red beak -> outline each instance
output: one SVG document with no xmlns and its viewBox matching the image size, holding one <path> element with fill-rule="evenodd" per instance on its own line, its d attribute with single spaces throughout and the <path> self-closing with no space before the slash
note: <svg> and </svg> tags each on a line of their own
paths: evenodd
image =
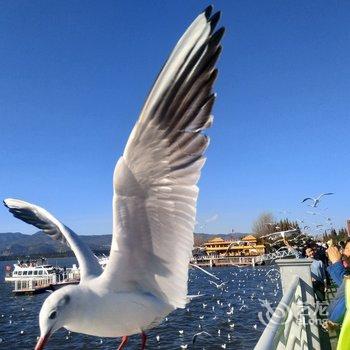
<svg viewBox="0 0 350 350">
<path fill-rule="evenodd" d="M 36 345 L 34 350 L 43 350 L 44 348 L 44 347 L 48 341 L 49 338 L 51 334 L 51 332 L 48 332 L 44 337 L 40 337 Z"/>
</svg>

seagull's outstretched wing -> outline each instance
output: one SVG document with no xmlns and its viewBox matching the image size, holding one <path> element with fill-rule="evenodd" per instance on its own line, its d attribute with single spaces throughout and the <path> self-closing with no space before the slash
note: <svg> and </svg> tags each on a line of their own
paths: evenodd
<svg viewBox="0 0 350 350">
<path fill-rule="evenodd" d="M 193 336 L 192 340 L 192 344 L 195 344 L 196 340 L 198 336 L 204 335 L 212 337 L 212 335 L 205 331 L 200 332 L 196 333 Z"/>
<path fill-rule="evenodd" d="M 308 198 L 303 199 L 302 203 L 303 203 L 308 200 L 316 201 L 314 200 L 316 199 L 312 198 L 308 197 Z"/>
<path fill-rule="evenodd" d="M 217 74 L 215 64 L 221 50 L 220 41 L 224 32 L 223 28 L 214 33 L 214 28 L 219 19 L 219 12 L 210 17 L 211 7 L 196 18 L 175 47 L 154 85 L 144 106 L 140 116 L 129 138 L 123 155 L 117 163 L 114 174 L 114 197 L 113 201 L 114 219 L 112 244 L 109 262 L 102 276 L 105 283 L 116 290 L 142 290 L 155 294 L 174 307 L 184 307 L 187 299 L 188 264 L 191 256 L 198 190 L 197 183 L 206 158 L 202 156 L 210 140 L 201 131 L 209 127 L 212 121 L 211 112 L 215 97 L 212 91 L 212 86 Z"/>
<path fill-rule="evenodd" d="M 69 246 L 73 251 L 77 259 L 79 264 L 82 281 L 87 278 L 97 276 L 102 273 L 102 269 L 97 259 L 90 249 L 74 232 L 59 221 L 51 214 L 41 207 L 16 199 L 4 199 L 4 204 L 15 217 L 42 230 L 45 233 L 53 239 Z"/>
<path fill-rule="evenodd" d="M 324 193 L 320 194 L 317 198 L 319 200 L 324 196 L 328 195 L 332 195 L 335 193 Z"/>
</svg>

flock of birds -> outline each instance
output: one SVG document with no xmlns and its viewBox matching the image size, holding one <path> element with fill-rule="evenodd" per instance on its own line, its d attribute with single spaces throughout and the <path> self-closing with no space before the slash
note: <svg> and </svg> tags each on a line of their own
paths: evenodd
<svg viewBox="0 0 350 350">
<path fill-rule="evenodd" d="M 183 309 L 178 309 L 166 317 L 161 324 L 149 332 L 149 348 L 162 349 L 252 349 L 264 328 L 258 316 L 259 312 L 265 314 L 266 310 L 262 305 L 266 303 L 274 307 L 281 299 L 281 291 L 279 270 L 268 267 L 233 267 L 217 269 L 211 272 L 212 277 L 195 268 L 191 269 L 189 275 L 189 294 L 191 294 L 191 302 Z M 37 303 L 34 308 L 39 306 L 42 296 L 38 296 L 34 298 L 24 297 L 16 300 L 8 294 L 6 303 L 15 303 L 10 314 L 2 314 L 0 320 L 1 345 L 8 346 L 14 338 L 20 347 L 36 336 L 36 325 L 31 322 L 25 322 L 33 306 L 27 305 L 29 299 L 31 304 Z M 60 331 L 52 338 L 53 346 L 64 346 L 68 343 L 77 344 L 85 344 L 88 348 L 115 349 L 115 340 L 103 338 L 88 337 L 68 331 Z M 130 337 L 130 348 L 137 348 L 140 344 L 137 337 Z"/>
<path fill-rule="evenodd" d="M 324 233 L 327 233 L 334 228 L 332 219 L 329 215 L 325 215 L 324 212 L 306 210 L 305 214 L 321 220 L 317 222 L 309 222 L 309 220 L 305 218 L 302 219 L 298 218 L 295 220 L 298 224 L 299 227 L 290 226 L 287 230 L 283 230 L 274 222 L 269 222 L 265 223 L 272 232 L 259 237 L 264 239 L 265 244 L 269 245 L 271 249 L 275 249 L 277 251 L 285 248 L 284 243 L 286 239 L 290 244 L 298 243 L 303 245 L 312 240 L 317 240 L 318 236 Z M 306 203 L 313 202 L 307 205 L 313 208 L 318 208 L 322 197 L 332 195 L 335 193 L 330 192 L 320 194 L 316 197 L 307 197 L 302 200 L 301 203 Z M 283 210 L 279 213 L 286 215 L 291 215 L 290 211 Z M 327 208 L 323 210 L 329 209 Z"/>
<path fill-rule="evenodd" d="M 333 229 L 333 224 L 332 219 L 329 215 L 325 215 L 325 213 L 328 209 L 327 207 L 321 211 L 323 212 L 317 211 L 309 211 L 311 210 L 306 211 L 306 214 L 319 218 L 323 222 L 313 222 L 309 223 L 304 219 L 297 219 L 298 223 L 300 223 L 302 230 L 307 232 L 311 230 L 317 233 L 323 232 L 327 232 Z M 319 205 L 322 197 L 332 195 L 335 193 L 329 192 L 327 193 L 323 193 L 314 198 L 310 197 L 305 198 L 302 202 L 303 203 L 310 201 L 313 203 L 308 205 L 313 208 L 317 208 Z"/>
</svg>

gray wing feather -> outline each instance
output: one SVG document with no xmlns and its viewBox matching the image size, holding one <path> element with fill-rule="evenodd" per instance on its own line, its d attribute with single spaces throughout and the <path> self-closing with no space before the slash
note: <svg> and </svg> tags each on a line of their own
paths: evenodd
<svg viewBox="0 0 350 350">
<path fill-rule="evenodd" d="M 66 245 L 72 249 L 78 261 L 80 268 L 81 278 L 82 282 L 86 278 L 97 276 L 103 271 L 97 259 L 89 247 L 70 229 L 59 221 L 43 208 L 17 199 L 4 199 L 4 204 L 15 217 L 42 230 L 45 234 L 49 235 L 52 239 L 56 240 Z"/>
<path fill-rule="evenodd" d="M 310 200 L 314 201 L 314 199 L 312 198 L 305 198 L 302 202 L 302 203 L 308 200 Z"/>
<path fill-rule="evenodd" d="M 124 290 L 138 288 L 155 294 L 174 307 L 184 307 L 187 301 L 187 285 L 188 265 L 193 245 L 193 237 L 198 191 L 197 184 L 205 159 L 203 154 L 209 144 L 209 138 L 201 132 L 211 126 L 213 118 L 211 112 L 215 98 L 212 88 L 217 75 L 215 64 L 221 51 L 220 41 L 224 33 L 224 28 L 214 31 L 220 16 L 218 12 L 212 16 L 210 7 L 195 19 L 175 47 L 159 75 L 146 101 L 139 118 L 129 138 L 122 157 L 118 161 L 114 174 L 114 226 L 110 260 L 104 272 L 105 282 Z"/>
<path fill-rule="evenodd" d="M 22 207 L 11 207 L 11 200 L 9 199 L 4 201 L 4 205 L 8 208 L 10 213 L 12 213 L 14 217 L 23 221 L 28 224 L 32 225 L 38 228 L 48 235 L 54 240 L 56 240 L 65 245 L 70 246 L 68 242 L 63 234 L 53 222 L 47 220 L 47 218 L 42 217 L 41 213 L 36 210 L 32 210 Z"/>
</svg>

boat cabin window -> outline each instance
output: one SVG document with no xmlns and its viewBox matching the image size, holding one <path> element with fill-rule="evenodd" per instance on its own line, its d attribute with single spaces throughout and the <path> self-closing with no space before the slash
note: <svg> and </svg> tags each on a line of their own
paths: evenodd
<svg viewBox="0 0 350 350">
<path fill-rule="evenodd" d="M 13 275 L 17 275 L 17 271 L 15 271 L 14 270 Z"/>
<path fill-rule="evenodd" d="M 37 275 L 38 273 L 38 271 L 36 270 L 32 272 L 35 274 L 33 275 Z"/>
<path fill-rule="evenodd" d="M 32 275 L 33 271 L 28 271 L 28 275 Z"/>
<path fill-rule="evenodd" d="M 43 270 L 39 270 L 38 273 L 38 275 L 43 275 Z"/>
<path fill-rule="evenodd" d="M 23 275 L 27 275 L 28 271 L 23 271 Z"/>
<path fill-rule="evenodd" d="M 22 275 L 22 271 L 18 271 L 18 275 Z"/>
</svg>

